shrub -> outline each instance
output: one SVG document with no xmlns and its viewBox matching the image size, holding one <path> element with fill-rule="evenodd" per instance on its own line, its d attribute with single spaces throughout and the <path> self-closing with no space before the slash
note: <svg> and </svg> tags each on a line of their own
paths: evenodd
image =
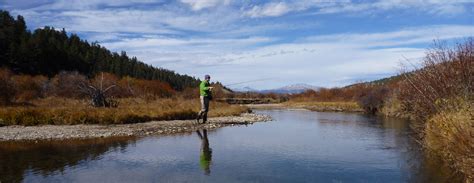
<svg viewBox="0 0 474 183">
<path fill-rule="evenodd" d="M 390 91 L 388 88 L 382 87 L 378 87 L 380 88 L 375 88 L 359 96 L 358 101 L 359 105 L 368 113 L 371 114 L 375 114 L 381 110 L 384 105 L 386 99 L 388 98 Z"/>
<path fill-rule="evenodd" d="M 436 43 L 436 47 L 428 52 L 422 64 L 423 68 L 410 73 L 405 72 L 403 75 L 406 79 L 401 83 L 400 90 L 400 98 L 406 112 L 410 113 L 413 117 L 419 121 L 424 121 L 432 115 L 444 110 L 452 107 L 442 101 L 449 99 L 459 97 L 472 100 L 474 77 L 474 38 L 469 38 L 465 43 L 457 45 L 454 49 L 448 48 L 443 43 Z"/>
<path fill-rule="evenodd" d="M 122 87 L 121 89 L 118 84 L 120 79 L 115 75 L 108 73 L 102 72 L 100 73 L 99 73 L 91 80 L 90 85 L 97 89 L 104 90 L 110 87 L 110 88 L 106 93 L 107 95 L 116 97 L 121 96 L 124 94 Z"/>
<path fill-rule="evenodd" d="M 53 78 L 52 78 L 48 87 L 48 93 L 47 91 L 48 96 L 55 96 L 69 98 L 77 98 L 75 99 L 83 98 L 88 95 L 85 92 L 80 90 L 79 86 L 82 85 L 87 85 L 90 83 L 89 82 L 85 76 L 80 74 L 77 72 L 69 72 L 63 71 L 58 74 Z"/>
<path fill-rule="evenodd" d="M 415 119 L 412 125 L 419 132 L 421 140 L 426 148 L 440 155 L 448 163 L 458 171 L 466 175 L 466 182 L 471 182 L 474 178 L 472 167 L 472 154 L 474 150 L 472 146 L 472 132 L 468 129 L 472 129 L 473 122 L 472 121 L 474 93 L 473 89 L 474 77 L 474 38 L 469 38 L 463 43 L 458 45 L 454 48 L 447 48 L 445 45 L 437 43 L 437 46 L 429 51 L 422 64 L 423 68 L 409 73 L 404 73 L 405 80 L 400 84 L 400 100 L 402 104 L 402 110 Z"/>
<path fill-rule="evenodd" d="M 186 88 L 182 91 L 179 93 L 180 97 L 183 97 L 185 99 L 195 99 L 199 98 L 199 88 L 193 88 L 189 87 L 187 88 Z"/>
<path fill-rule="evenodd" d="M 5 68 L 0 68 L 0 105 L 6 105 L 11 103 L 16 93 L 14 86 L 14 84 L 11 79 L 12 74 L 11 71 Z"/>
<path fill-rule="evenodd" d="M 47 78 L 43 76 L 16 75 L 12 77 L 12 78 L 16 92 L 15 99 L 17 101 L 23 102 L 27 102 L 33 99 L 39 98 L 44 96 L 44 92 L 48 82 Z"/>
<path fill-rule="evenodd" d="M 129 77 L 123 77 L 118 84 L 118 85 L 121 90 L 121 96 L 126 96 L 141 97 L 146 99 L 153 100 L 157 98 L 171 97 L 175 92 L 168 83 L 156 80 L 147 80 L 137 79 Z"/>
</svg>

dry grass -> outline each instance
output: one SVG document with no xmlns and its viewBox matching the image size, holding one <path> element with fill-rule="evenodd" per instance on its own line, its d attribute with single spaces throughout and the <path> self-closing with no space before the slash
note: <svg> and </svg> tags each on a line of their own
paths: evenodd
<svg viewBox="0 0 474 183">
<path fill-rule="evenodd" d="M 118 99 L 119 107 L 115 108 L 96 108 L 90 107 L 87 101 L 58 98 L 46 98 L 31 102 L 34 106 L 25 107 L 21 106 L 11 107 L 4 107 L 0 108 L 0 125 L 42 125 L 47 124 L 60 125 L 65 124 L 69 125 L 76 124 L 119 124 L 144 122 L 154 120 L 170 120 L 191 119 L 195 118 L 200 106 L 198 99 L 194 100 L 174 99 L 162 99 L 150 101 L 139 99 Z M 220 103 L 212 102 L 209 115 L 212 117 L 219 116 L 239 115 L 244 112 L 248 111 L 248 107 L 236 106 Z"/>
<path fill-rule="evenodd" d="M 425 124 L 424 138 L 423 141 L 425 146 L 430 150 L 442 156 L 449 165 L 463 174 L 468 182 L 474 181 L 474 171 L 472 167 L 474 165 L 474 161 L 472 154 L 474 151 L 474 139 L 471 134 L 474 124 L 474 107 L 472 103 L 469 104 L 459 100 L 457 103 L 461 107 L 456 110 L 440 112 L 429 119 Z"/>
<path fill-rule="evenodd" d="M 354 102 L 320 102 L 314 101 L 300 102 L 290 101 L 285 103 L 284 104 L 284 105 L 289 107 L 304 108 L 309 110 L 318 111 L 326 111 L 331 112 L 329 111 L 340 112 L 363 112 L 364 110 L 360 107 L 358 103 Z"/>
</svg>

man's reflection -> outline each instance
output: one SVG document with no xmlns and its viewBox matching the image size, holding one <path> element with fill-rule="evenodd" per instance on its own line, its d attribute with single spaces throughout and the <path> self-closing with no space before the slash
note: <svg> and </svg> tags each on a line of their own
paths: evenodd
<svg viewBox="0 0 474 183">
<path fill-rule="evenodd" d="M 204 171 L 206 175 L 210 175 L 210 166 L 212 159 L 212 150 L 209 146 L 209 143 L 207 135 L 207 130 L 203 128 L 202 133 L 198 130 L 196 131 L 201 140 L 200 165 L 201 167 Z"/>
</svg>

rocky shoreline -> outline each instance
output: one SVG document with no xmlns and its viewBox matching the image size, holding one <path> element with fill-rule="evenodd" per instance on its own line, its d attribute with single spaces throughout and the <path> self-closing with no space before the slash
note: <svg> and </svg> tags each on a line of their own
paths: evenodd
<svg viewBox="0 0 474 183">
<path fill-rule="evenodd" d="M 170 134 L 188 132 L 192 132 L 201 129 L 213 129 L 227 126 L 252 124 L 256 122 L 264 122 L 271 121 L 271 117 L 265 115 L 249 113 L 244 113 L 239 116 L 217 117 L 209 119 L 208 123 L 204 124 L 198 124 L 193 120 L 154 121 L 143 123 L 112 125 L 53 125 L 31 126 L 10 126 L 0 127 L 0 141 L 40 140 L 52 140 L 75 139 L 110 137 L 127 136 L 139 136 L 163 134 Z"/>
</svg>

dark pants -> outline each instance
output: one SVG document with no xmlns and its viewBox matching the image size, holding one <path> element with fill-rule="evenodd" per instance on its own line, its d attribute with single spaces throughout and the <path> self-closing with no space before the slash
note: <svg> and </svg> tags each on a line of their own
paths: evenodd
<svg viewBox="0 0 474 183">
<path fill-rule="evenodd" d="M 204 124 L 207 120 L 207 114 L 209 110 L 209 98 L 204 96 L 200 96 L 201 110 L 199 111 L 197 120 L 201 119 L 202 117 Z"/>
</svg>

